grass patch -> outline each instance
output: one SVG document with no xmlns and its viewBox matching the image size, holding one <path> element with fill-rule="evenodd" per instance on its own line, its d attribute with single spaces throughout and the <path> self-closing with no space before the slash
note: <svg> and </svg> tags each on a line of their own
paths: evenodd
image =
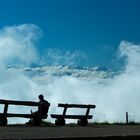
<svg viewBox="0 0 140 140">
<path fill-rule="evenodd" d="M 97 126 L 104 125 L 140 125 L 140 122 L 131 121 L 127 124 L 123 122 L 112 122 L 114 123 L 106 122 L 89 122 L 87 126 L 95 126 L 99 125 Z M 56 125 L 54 123 L 46 121 L 42 121 L 42 122 L 40 126 L 41 127 L 55 127 Z M 79 125 L 76 123 L 66 123 L 65 126 L 71 127 L 75 127 Z M 18 127 L 23 126 L 27 126 L 24 124 L 10 124 L 7 126 L 20 126 Z"/>
</svg>

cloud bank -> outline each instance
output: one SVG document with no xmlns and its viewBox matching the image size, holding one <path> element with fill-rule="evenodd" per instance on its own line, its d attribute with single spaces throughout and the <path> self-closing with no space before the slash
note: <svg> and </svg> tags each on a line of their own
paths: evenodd
<svg viewBox="0 0 140 140">
<path fill-rule="evenodd" d="M 100 122 L 104 121 L 113 122 L 125 122 L 125 112 L 129 112 L 129 117 L 130 121 L 140 121 L 140 113 L 138 110 L 138 106 L 140 106 L 139 97 L 140 99 L 140 87 L 139 89 L 140 81 L 140 49 L 140 45 L 136 45 L 132 43 L 126 41 L 122 41 L 119 46 L 118 49 L 119 53 L 119 57 L 123 57 L 125 60 L 124 71 L 119 72 L 119 74 L 117 73 L 113 78 L 111 77 L 105 79 L 103 78 L 98 79 L 95 77 L 93 77 L 89 79 L 81 79 L 69 76 L 65 76 L 60 78 L 54 78 L 54 81 L 48 85 L 47 89 L 51 94 L 50 98 L 49 98 L 51 102 L 57 102 L 83 103 L 88 103 L 94 104 L 98 105 L 94 112 L 94 121 Z M 55 109 L 54 107 L 54 111 L 56 111 Z"/>
<path fill-rule="evenodd" d="M 140 46 L 126 41 L 122 41 L 118 47 L 119 57 L 123 57 L 125 60 L 124 70 L 118 73 L 114 77 L 102 78 L 96 78 L 95 74 L 92 78 L 80 78 L 72 76 L 65 76 L 57 77 L 52 75 L 48 75 L 45 77 L 40 77 L 41 80 L 24 75 L 24 73 L 16 70 L 17 69 L 7 69 L 7 65 L 15 65 L 25 67 L 37 61 L 42 56 L 39 56 L 36 47 L 36 42 L 40 37 L 42 33 L 39 27 L 35 25 L 31 24 L 24 24 L 22 25 L 6 27 L 0 30 L 0 76 L 1 74 L 0 83 L 0 94 L 1 98 L 6 99 L 28 100 L 32 100 L 37 101 L 38 94 L 43 93 L 44 95 L 51 104 L 50 113 L 55 113 L 61 110 L 56 109 L 59 102 L 68 103 L 87 103 L 96 104 L 97 108 L 91 113 L 94 113 L 94 117 L 92 121 L 125 122 L 125 112 L 128 111 L 130 116 L 130 120 L 140 121 L 140 113 L 138 107 L 140 104 L 139 100 L 140 96 Z M 66 64 L 70 62 L 74 64 L 75 58 L 81 57 L 81 53 L 77 52 L 72 53 L 72 54 L 68 51 L 62 55 L 58 52 L 48 51 L 48 59 L 50 58 L 55 65 L 60 61 L 65 60 Z M 15 107 L 8 109 L 12 112 L 13 111 L 21 112 L 21 110 L 29 113 L 29 110 L 22 108 Z M 17 119 L 12 122 L 19 122 Z M 79 109 L 77 112 L 82 113 Z M 52 121 L 50 117 L 48 119 Z M 2 112 L 2 107 L 0 109 Z"/>
<path fill-rule="evenodd" d="M 22 25 L 14 26 L 10 26 L 4 27 L 4 28 L 0 30 L 0 63 L 3 63 L 3 65 L 12 64 L 27 64 L 27 65 L 34 61 L 36 61 L 37 57 L 36 46 L 35 48 L 35 43 L 37 40 L 41 35 L 41 31 L 38 26 L 31 24 L 24 24 Z"/>
</svg>

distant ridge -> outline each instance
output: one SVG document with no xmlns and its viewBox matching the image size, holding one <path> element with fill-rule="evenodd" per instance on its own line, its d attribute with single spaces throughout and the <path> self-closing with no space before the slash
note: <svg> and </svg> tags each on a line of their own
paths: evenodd
<svg viewBox="0 0 140 140">
<path fill-rule="evenodd" d="M 99 66 L 95 67 L 89 67 L 73 66 L 69 66 L 61 65 L 53 66 L 47 65 L 45 66 L 41 66 L 25 67 L 10 67 L 9 65 L 8 69 L 11 70 L 11 69 L 14 70 L 21 72 L 27 76 L 32 77 L 41 76 L 39 77 L 44 76 L 54 76 L 58 77 L 65 76 L 70 76 L 80 78 L 106 78 L 111 76 L 112 74 L 112 72 L 107 69 L 107 68 Z"/>
</svg>

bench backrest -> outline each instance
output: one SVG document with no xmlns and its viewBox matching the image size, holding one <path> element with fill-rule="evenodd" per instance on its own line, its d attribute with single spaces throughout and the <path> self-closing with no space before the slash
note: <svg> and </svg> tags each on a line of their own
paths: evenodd
<svg viewBox="0 0 140 140">
<path fill-rule="evenodd" d="M 59 102 L 58 107 L 62 107 L 75 108 L 95 108 L 97 106 L 93 105 L 88 104 L 90 105 L 77 104 L 64 104 L 60 103 Z"/>
<path fill-rule="evenodd" d="M 64 104 L 60 103 L 59 102 L 58 107 L 63 107 L 64 108 L 63 113 L 64 117 L 66 114 L 67 108 L 86 108 L 87 110 L 85 116 L 88 116 L 91 108 L 92 109 L 93 109 L 97 106 L 93 105 L 88 104 L 90 105 L 80 104 L 66 104 L 68 103 Z"/>
<path fill-rule="evenodd" d="M 3 115 L 5 115 L 6 117 L 8 110 L 8 106 L 11 105 L 18 105 L 31 106 L 38 106 L 38 107 L 42 104 L 38 102 L 26 101 L 20 101 L 8 100 L 4 100 L 0 99 L 0 104 L 4 104 L 5 105 L 4 108 Z"/>
</svg>

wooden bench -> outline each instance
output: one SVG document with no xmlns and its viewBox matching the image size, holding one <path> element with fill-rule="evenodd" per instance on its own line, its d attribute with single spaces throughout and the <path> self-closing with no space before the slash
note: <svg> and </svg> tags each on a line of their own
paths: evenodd
<svg viewBox="0 0 140 140">
<path fill-rule="evenodd" d="M 1 98 L 0 103 L 0 104 L 4 104 L 4 109 L 3 113 L 0 113 L 0 125 L 7 125 L 7 117 L 16 117 L 31 118 L 36 118 L 35 120 L 35 122 L 36 120 L 35 125 L 40 125 L 42 120 L 42 119 L 46 119 L 47 117 L 47 113 L 45 116 L 41 116 L 41 105 L 43 105 L 39 102 L 25 101 L 20 101 L 6 100 L 2 100 Z M 38 115 L 34 114 L 26 114 L 12 113 L 8 113 L 8 109 L 9 105 L 14 105 L 29 106 L 37 106 L 39 108 L 39 112 Z"/>
<path fill-rule="evenodd" d="M 91 115 L 89 115 L 90 109 L 93 109 L 97 106 L 93 105 L 89 105 L 77 104 L 64 104 L 60 103 L 59 102 L 58 107 L 62 107 L 64 108 L 63 113 L 64 114 L 51 114 L 52 119 L 53 118 L 56 118 L 55 123 L 57 125 L 65 125 L 65 119 L 78 119 L 78 125 L 85 126 L 88 124 L 88 119 L 92 119 L 93 116 Z M 68 108 L 83 108 L 87 109 L 86 112 L 86 114 L 84 115 L 66 115 L 66 112 Z"/>
</svg>

